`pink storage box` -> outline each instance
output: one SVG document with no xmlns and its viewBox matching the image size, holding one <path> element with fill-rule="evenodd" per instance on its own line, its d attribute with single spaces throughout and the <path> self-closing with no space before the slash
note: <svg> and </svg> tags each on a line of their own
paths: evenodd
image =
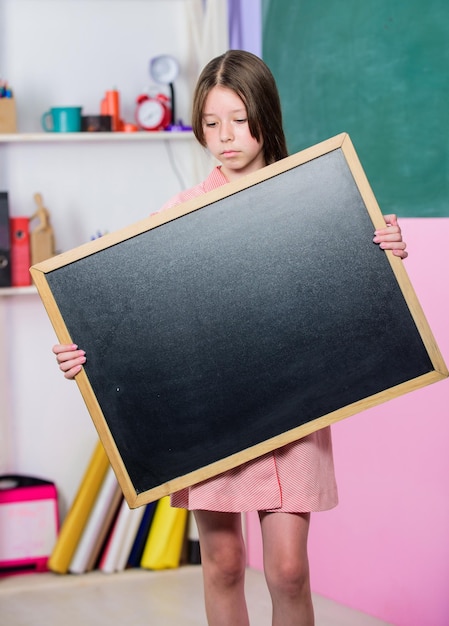
<svg viewBox="0 0 449 626">
<path fill-rule="evenodd" d="M 47 562 L 56 541 L 59 529 L 59 519 L 56 486 L 51 482 L 38 478 L 16 475 L 5 475 L 0 477 L 0 576 L 32 572 L 47 571 Z"/>
</svg>

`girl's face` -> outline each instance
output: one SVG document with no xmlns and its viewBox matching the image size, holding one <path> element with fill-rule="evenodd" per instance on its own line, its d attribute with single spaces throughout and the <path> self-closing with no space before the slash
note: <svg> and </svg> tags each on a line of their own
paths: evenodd
<svg viewBox="0 0 449 626">
<path fill-rule="evenodd" d="M 203 128 L 206 145 L 211 154 L 222 164 L 222 172 L 226 177 L 230 181 L 257 170 L 265 165 L 263 154 L 263 142 L 257 140 L 251 135 L 248 124 L 246 107 L 240 97 L 231 89 L 219 86 L 214 86 L 206 97 L 203 113 Z"/>
</svg>

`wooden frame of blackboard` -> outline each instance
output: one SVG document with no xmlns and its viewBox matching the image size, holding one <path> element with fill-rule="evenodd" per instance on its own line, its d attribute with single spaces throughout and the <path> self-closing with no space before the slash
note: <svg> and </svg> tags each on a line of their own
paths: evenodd
<svg viewBox="0 0 449 626">
<path fill-rule="evenodd" d="M 216 475 L 370 407 L 445 378 L 448 371 L 401 260 L 371 243 L 374 229 L 385 225 L 382 215 L 349 136 L 343 133 L 229 184 L 31 267 L 30 271 L 60 343 L 76 343 L 87 351 L 87 364 L 75 378 L 129 506 L 133 508 Z"/>
</svg>

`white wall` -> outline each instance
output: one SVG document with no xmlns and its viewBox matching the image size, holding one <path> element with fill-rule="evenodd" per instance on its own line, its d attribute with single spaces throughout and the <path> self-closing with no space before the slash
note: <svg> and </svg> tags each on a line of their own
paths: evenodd
<svg viewBox="0 0 449 626">
<path fill-rule="evenodd" d="M 189 122 L 191 93 L 198 71 L 186 28 L 188 0 L 8 0 L 0 0 L 0 31 L 1 47 L 0 74 L 9 80 L 16 96 L 19 132 L 37 132 L 41 130 L 41 114 L 51 106 L 82 105 L 84 114 L 99 114 L 101 101 L 106 90 L 116 88 L 120 91 L 122 120 L 133 122 L 136 96 L 153 86 L 148 70 L 150 58 L 162 54 L 171 54 L 179 60 L 180 76 L 175 82 L 176 117 Z M 7 162 L 2 148 L 0 188 L 9 190 L 12 215 L 31 215 L 34 209 L 33 194 L 40 190 L 51 213 L 56 232 L 58 249 L 63 250 L 82 243 L 98 230 L 114 230 L 155 210 L 171 195 L 184 186 L 194 184 L 202 174 L 194 166 L 190 151 L 202 152 L 193 142 L 145 144 L 124 143 L 72 145 L 34 144 L 8 146 Z M 182 173 L 181 179 L 172 168 L 171 155 Z"/>
<path fill-rule="evenodd" d="M 172 54 L 180 61 L 180 76 L 175 83 L 178 116 L 189 121 L 191 91 L 198 72 L 186 32 L 188 0 L 0 0 L 0 75 L 10 80 L 17 102 L 19 132 L 40 132 L 40 115 L 52 105 L 83 105 L 83 113 L 99 113 L 100 101 L 106 90 L 116 87 L 121 92 L 122 116 L 127 122 L 133 120 L 135 98 L 151 83 L 147 69 L 151 57 L 161 54 Z M 98 230 L 112 231 L 148 215 L 181 188 L 192 185 L 202 179 L 210 164 L 205 158 L 198 165 L 195 157 L 202 154 L 193 139 L 176 142 L 48 143 L 0 144 L 0 189 L 9 191 L 11 215 L 31 215 L 34 211 L 33 194 L 40 191 L 51 214 L 58 250 L 66 250 L 81 244 Z M 96 433 L 75 383 L 66 381 L 57 369 L 50 347 L 57 341 L 38 295 L 15 295 L 0 298 L 0 393 L 0 473 L 23 473 L 54 480 L 59 488 L 62 515 L 72 499 L 96 441 Z M 180 175 L 171 166 L 175 162 Z"/>
</svg>

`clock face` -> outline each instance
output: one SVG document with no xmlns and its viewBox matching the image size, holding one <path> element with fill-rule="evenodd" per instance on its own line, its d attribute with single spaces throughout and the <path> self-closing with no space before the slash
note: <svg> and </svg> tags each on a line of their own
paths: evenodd
<svg viewBox="0 0 449 626">
<path fill-rule="evenodd" d="M 160 56 L 153 58 L 150 63 L 150 74 L 155 82 L 165 84 L 173 83 L 177 76 L 179 70 L 177 61 L 172 57 L 168 55 L 160 55 Z"/>
<path fill-rule="evenodd" d="M 154 129 L 160 127 L 163 123 L 166 111 L 162 103 L 157 100 L 148 99 L 140 103 L 136 112 L 137 123 L 144 129 Z"/>
</svg>

